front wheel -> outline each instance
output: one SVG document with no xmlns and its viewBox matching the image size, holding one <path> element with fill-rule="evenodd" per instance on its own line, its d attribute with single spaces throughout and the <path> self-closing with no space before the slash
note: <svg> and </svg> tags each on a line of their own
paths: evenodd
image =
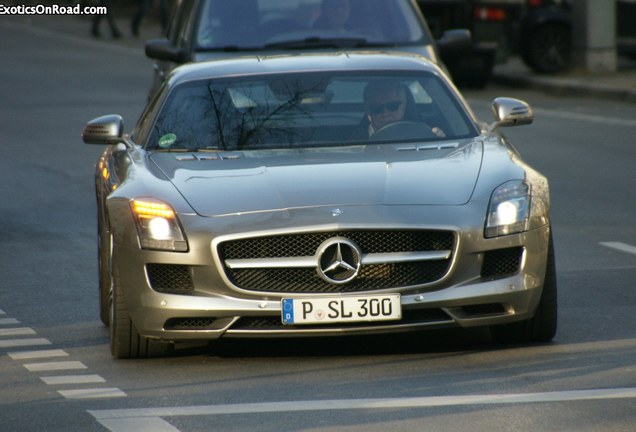
<svg viewBox="0 0 636 432">
<path fill-rule="evenodd" d="M 110 234 L 104 230 L 100 219 L 98 226 L 98 262 L 99 300 L 100 319 L 105 326 L 110 326 L 109 302 L 112 296 L 111 259 L 111 248 L 112 240 Z"/>
<path fill-rule="evenodd" d="M 130 317 L 126 304 L 124 293 L 122 288 L 118 270 L 114 265 L 112 274 L 113 288 L 111 291 L 110 308 L 110 325 L 111 353 L 113 357 L 121 359 L 132 358 L 143 358 L 164 356 L 170 353 L 173 348 L 171 344 L 165 343 L 149 338 L 140 335 Z"/>
<path fill-rule="evenodd" d="M 553 244 L 552 239 L 552 234 L 550 234 L 546 271 L 541 298 L 538 306 L 533 317 L 527 320 L 503 325 L 499 325 L 490 327 L 491 335 L 496 342 L 507 343 L 549 342 L 555 336 L 557 328 L 557 286 L 556 269 Z"/>
</svg>

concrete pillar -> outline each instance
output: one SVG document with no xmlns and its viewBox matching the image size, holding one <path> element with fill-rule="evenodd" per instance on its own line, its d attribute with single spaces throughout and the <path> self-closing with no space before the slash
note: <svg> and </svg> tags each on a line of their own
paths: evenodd
<svg viewBox="0 0 636 432">
<path fill-rule="evenodd" d="M 617 67 L 616 38 L 616 6 L 614 0 L 574 0 L 572 4 L 573 10 L 573 61 L 575 68 L 581 69 L 592 72 L 605 72 L 616 71 Z"/>
</svg>

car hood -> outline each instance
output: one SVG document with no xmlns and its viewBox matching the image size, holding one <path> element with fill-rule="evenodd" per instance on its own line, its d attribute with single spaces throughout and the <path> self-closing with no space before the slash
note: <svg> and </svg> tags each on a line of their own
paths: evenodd
<svg viewBox="0 0 636 432">
<path fill-rule="evenodd" d="M 468 202 L 473 192 L 480 170 L 483 152 L 481 141 L 466 143 L 451 143 L 439 146 L 359 146 L 334 149 L 293 150 L 196 153 L 157 152 L 150 155 L 150 159 L 169 179 L 199 215 L 208 216 L 320 206 L 371 205 L 461 205 Z"/>
</svg>

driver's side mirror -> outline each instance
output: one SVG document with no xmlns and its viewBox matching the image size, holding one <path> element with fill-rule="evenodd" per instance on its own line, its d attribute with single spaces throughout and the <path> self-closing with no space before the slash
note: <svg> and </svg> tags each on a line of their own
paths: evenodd
<svg viewBox="0 0 636 432">
<path fill-rule="evenodd" d="M 96 118 L 88 122 L 85 126 L 82 132 L 82 138 L 84 143 L 88 144 L 111 145 L 122 143 L 126 143 L 123 133 L 124 129 L 124 125 L 122 117 L 116 114 L 112 114 Z"/>
</svg>

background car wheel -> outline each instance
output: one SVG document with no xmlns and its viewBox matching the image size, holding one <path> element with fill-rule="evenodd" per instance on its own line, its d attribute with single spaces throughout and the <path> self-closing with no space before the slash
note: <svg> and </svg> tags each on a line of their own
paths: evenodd
<svg viewBox="0 0 636 432">
<path fill-rule="evenodd" d="M 566 26 L 558 24 L 547 24 L 536 28 L 522 40 L 521 55 L 524 62 L 531 68 L 537 72 L 544 73 L 553 73 L 565 70 L 570 66 L 570 62 L 572 46 L 570 29 Z"/>
<path fill-rule="evenodd" d="M 113 276 L 113 283 L 112 298 L 110 301 L 110 324 L 111 354 L 116 358 L 143 358 L 164 356 L 172 352 L 173 345 L 165 343 L 139 335 L 129 315 L 121 285 L 118 270 L 114 267 Z"/>
<path fill-rule="evenodd" d="M 506 325 L 494 326 L 490 327 L 491 335 L 496 342 L 503 343 L 547 342 L 553 339 L 556 333 L 557 327 L 557 282 L 553 243 L 551 233 L 550 235 L 546 273 L 541 298 L 535 314 L 531 319 Z"/>
</svg>

